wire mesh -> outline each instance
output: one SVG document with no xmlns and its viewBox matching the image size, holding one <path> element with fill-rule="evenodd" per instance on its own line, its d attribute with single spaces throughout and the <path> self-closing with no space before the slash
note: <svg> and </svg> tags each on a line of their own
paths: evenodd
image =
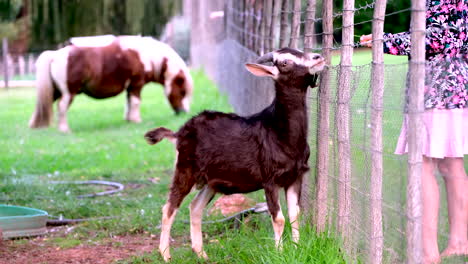
<svg viewBox="0 0 468 264">
<path fill-rule="evenodd" d="M 298 12 L 291 4 L 280 0 L 269 1 L 265 0 L 245 1 L 226 0 L 224 6 L 207 5 L 197 11 L 196 17 L 204 16 L 209 17 L 210 13 L 219 10 L 224 10 L 224 27 L 214 30 L 206 24 L 202 31 L 194 34 L 226 35 L 215 42 L 213 38 L 192 42 L 192 56 L 205 61 L 201 65 L 214 71 L 210 75 L 219 85 L 220 89 L 227 94 L 236 112 L 242 115 L 248 115 L 259 111 L 269 104 L 274 96 L 271 81 L 252 77 L 244 70 L 244 63 L 252 61 L 261 54 L 280 47 L 280 42 L 285 42 L 284 32 L 290 35 L 293 15 Z M 384 64 L 384 89 L 382 106 L 378 109 L 382 110 L 382 153 L 383 175 L 381 205 L 383 242 L 382 263 L 404 263 L 407 257 L 406 246 L 406 225 L 409 220 L 406 214 L 407 158 L 394 153 L 403 120 L 406 80 L 408 69 L 408 63 L 388 64 Z M 371 232 L 371 164 L 372 156 L 375 151 L 371 147 L 371 136 L 372 112 L 376 106 L 372 104 L 371 96 L 372 64 L 350 66 L 349 93 L 349 138 L 351 167 L 349 200 L 351 200 L 347 224 L 349 231 L 345 250 L 354 262 L 370 263 L 371 245 L 375 237 Z M 330 67 L 330 96 L 328 101 L 330 114 L 328 138 L 320 137 L 317 132 L 319 122 L 317 114 L 320 100 L 318 88 L 310 90 L 308 95 L 309 115 L 309 143 L 311 148 L 310 165 L 312 169 L 303 196 L 303 206 L 310 209 L 308 213 L 313 213 L 317 205 L 316 184 L 317 144 L 325 141 L 329 146 L 327 185 L 328 191 L 324 205 L 327 211 L 327 230 L 337 230 L 339 215 L 340 186 L 344 183 L 339 177 L 340 155 L 338 147 L 337 116 L 339 105 L 345 102 L 338 100 L 337 90 L 339 85 L 340 65 Z M 298 49 L 304 49 L 304 40 L 311 36 L 315 40 L 306 44 L 308 51 L 322 51 L 323 46 L 317 45 L 311 47 L 309 43 L 317 43 L 321 37 L 343 30 L 343 26 L 333 26 L 333 32 L 314 32 L 318 28 L 313 25 L 324 21 L 320 16 L 306 18 L 307 11 L 318 14 L 316 7 L 302 5 L 301 32 L 299 36 L 287 36 L 291 39 L 298 38 Z M 340 18 L 349 11 L 356 13 L 373 12 L 377 2 L 372 1 L 351 10 L 340 10 L 332 13 L 334 19 Z M 440 236 L 445 243 L 447 237 L 447 222 L 446 213 L 440 214 Z M 386 17 L 403 13 L 410 13 L 411 9 L 405 9 L 385 14 Z M 373 20 L 353 21 L 352 26 L 372 23 Z M 342 49 L 343 45 L 334 40 L 332 51 Z M 269 14 L 265 15 L 262 8 L 254 7 L 258 4 L 262 7 L 266 2 Z M 252 21 L 264 27 L 269 30 L 257 30 Z M 360 43 L 353 43 L 352 48 L 361 47 Z M 314 31 L 306 30 L 311 24 Z M 308 4 L 316 2 L 309 0 Z"/>
</svg>

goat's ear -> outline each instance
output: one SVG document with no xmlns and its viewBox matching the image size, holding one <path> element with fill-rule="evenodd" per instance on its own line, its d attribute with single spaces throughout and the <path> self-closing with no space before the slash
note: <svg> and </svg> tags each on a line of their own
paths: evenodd
<svg viewBox="0 0 468 264">
<path fill-rule="evenodd" d="M 245 66 L 247 70 L 251 73 L 256 76 L 263 77 L 268 76 L 266 77 L 271 77 L 275 80 L 279 73 L 278 69 L 274 66 L 269 66 L 258 64 L 246 63 Z"/>
</svg>

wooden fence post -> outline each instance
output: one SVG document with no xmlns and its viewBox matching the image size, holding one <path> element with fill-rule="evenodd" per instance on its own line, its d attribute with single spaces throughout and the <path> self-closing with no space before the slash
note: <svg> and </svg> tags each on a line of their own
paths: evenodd
<svg viewBox="0 0 468 264">
<path fill-rule="evenodd" d="M 328 216 L 328 183 L 329 161 L 329 116 L 330 112 L 329 108 L 330 100 L 330 69 L 327 68 L 322 72 L 319 90 L 319 100 L 317 136 L 317 159 L 316 198 L 317 206 L 315 215 L 316 219 L 317 231 L 321 232 L 325 231 L 325 227 Z M 333 0 L 323 0 L 323 10 L 322 14 L 323 20 L 323 51 L 322 53 L 325 59 L 326 65 L 331 65 L 331 51 L 333 43 Z"/>
<path fill-rule="evenodd" d="M 316 0 L 308 0 L 307 5 L 306 16 L 306 20 L 304 32 L 304 50 L 308 52 L 312 51 L 316 46 L 315 36 L 314 35 L 315 31 L 314 29 L 315 25 L 316 7 Z"/>
<path fill-rule="evenodd" d="M 411 29 L 411 58 L 409 66 L 409 97 L 408 114 L 409 118 L 408 129 L 408 170 L 407 197 L 407 223 L 406 227 L 407 237 L 407 264 L 422 263 L 422 206 L 421 187 L 422 159 L 422 139 L 421 135 L 423 131 L 422 116 L 424 109 L 424 97 L 423 93 L 424 89 L 425 65 L 425 21 L 425 0 L 412 0 Z"/>
<path fill-rule="evenodd" d="M 276 30 L 277 25 L 280 20 L 282 1 L 283 0 L 274 0 L 273 9 L 272 14 L 273 12 L 270 29 L 270 51 L 274 50 L 277 48 L 276 41 L 276 36 L 277 28 Z"/>
<path fill-rule="evenodd" d="M 289 47 L 297 49 L 298 47 L 300 32 L 301 22 L 300 24 L 301 14 L 301 0 L 294 0 L 293 5 L 293 13 L 292 20 L 291 33 L 290 38 Z"/>
<path fill-rule="evenodd" d="M 288 43 L 288 37 L 287 39 L 289 24 L 289 16 L 290 8 L 289 10 L 290 5 L 289 0 L 282 0 L 281 12 L 280 33 L 280 48 L 285 48 Z"/>
<path fill-rule="evenodd" d="M 372 29 L 373 38 L 372 49 L 373 61 L 372 65 L 371 82 L 372 95 L 371 112 L 371 166 L 370 189 L 370 229 L 369 242 L 370 246 L 369 263 L 382 263 L 383 245 L 382 214 L 382 197 L 383 165 L 382 126 L 384 86 L 384 71 L 383 48 L 383 32 L 386 4 L 386 0 L 377 0 L 374 9 Z"/>
<path fill-rule="evenodd" d="M 342 41 L 341 58 L 339 76 L 339 85 L 337 93 L 337 108 L 336 117 L 338 153 L 339 157 L 338 167 L 339 171 L 338 190 L 338 230 L 342 236 L 346 246 L 348 247 L 350 227 L 351 199 L 351 173 L 350 134 L 350 101 L 351 97 L 350 93 L 352 74 L 352 64 L 354 32 L 354 0 L 345 0 L 343 4 L 343 22 Z"/>
<path fill-rule="evenodd" d="M 3 66 L 4 84 L 6 89 L 8 89 L 9 86 L 8 81 L 9 83 L 9 66 L 8 55 L 9 57 L 8 50 L 8 42 L 7 38 L 3 38 L 2 43 L 2 50 L 3 62 Z"/>
</svg>

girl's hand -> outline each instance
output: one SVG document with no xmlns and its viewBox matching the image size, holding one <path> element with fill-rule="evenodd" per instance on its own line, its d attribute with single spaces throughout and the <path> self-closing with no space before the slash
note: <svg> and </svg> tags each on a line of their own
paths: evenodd
<svg viewBox="0 0 468 264">
<path fill-rule="evenodd" d="M 372 34 L 368 34 L 370 35 L 362 35 L 360 38 L 360 44 L 367 47 L 371 48 L 372 46 Z"/>
</svg>

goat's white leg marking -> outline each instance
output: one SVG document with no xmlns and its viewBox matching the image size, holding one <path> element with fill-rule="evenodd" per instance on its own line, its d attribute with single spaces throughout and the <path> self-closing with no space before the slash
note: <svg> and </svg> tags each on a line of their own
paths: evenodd
<svg viewBox="0 0 468 264">
<path fill-rule="evenodd" d="M 141 122 L 140 111 L 140 105 L 141 99 L 137 96 L 130 94 L 127 100 L 127 107 L 126 120 L 137 123 L 139 123 Z"/>
<path fill-rule="evenodd" d="M 281 238 L 284 230 L 285 220 L 284 216 L 282 212 L 280 204 L 278 199 L 277 203 L 279 209 L 276 215 L 272 215 L 272 223 L 274 232 L 275 240 L 275 244 L 277 248 L 278 249 L 282 250 L 282 242 Z"/>
<path fill-rule="evenodd" d="M 206 254 L 203 250 L 203 244 L 201 226 L 203 210 L 211 199 L 215 193 L 215 191 L 206 185 L 197 195 L 191 203 L 190 206 L 190 226 L 192 246 L 192 250 L 200 257 L 206 259 L 208 258 Z"/>
<path fill-rule="evenodd" d="M 287 201 L 289 218 L 291 224 L 292 230 L 292 237 L 293 241 L 297 243 L 299 240 L 299 221 L 298 217 L 300 212 L 299 201 L 299 195 L 297 191 L 294 187 L 294 186 L 289 187 L 286 192 L 286 197 Z"/>
<path fill-rule="evenodd" d="M 162 218 L 161 231 L 160 242 L 159 249 L 161 254 L 166 262 L 170 260 L 171 256 L 170 255 L 170 250 L 169 246 L 170 238 L 170 231 L 173 222 L 178 209 L 174 209 L 172 213 L 172 215 L 168 215 L 168 210 L 171 204 L 167 203 L 162 207 L 163 214 Z"/>
<path fill-rule="evenodd" d="M 281 239 L 284 228 L 285 223 L 285 219 L 281 211 L 282 210 L 279 210 L 275 218 L 272 215 L 272 221 L 275 237 L 275 244 L 277 248 L 281 250 L 282 248 L 282 241 Z"/>
</svg>

